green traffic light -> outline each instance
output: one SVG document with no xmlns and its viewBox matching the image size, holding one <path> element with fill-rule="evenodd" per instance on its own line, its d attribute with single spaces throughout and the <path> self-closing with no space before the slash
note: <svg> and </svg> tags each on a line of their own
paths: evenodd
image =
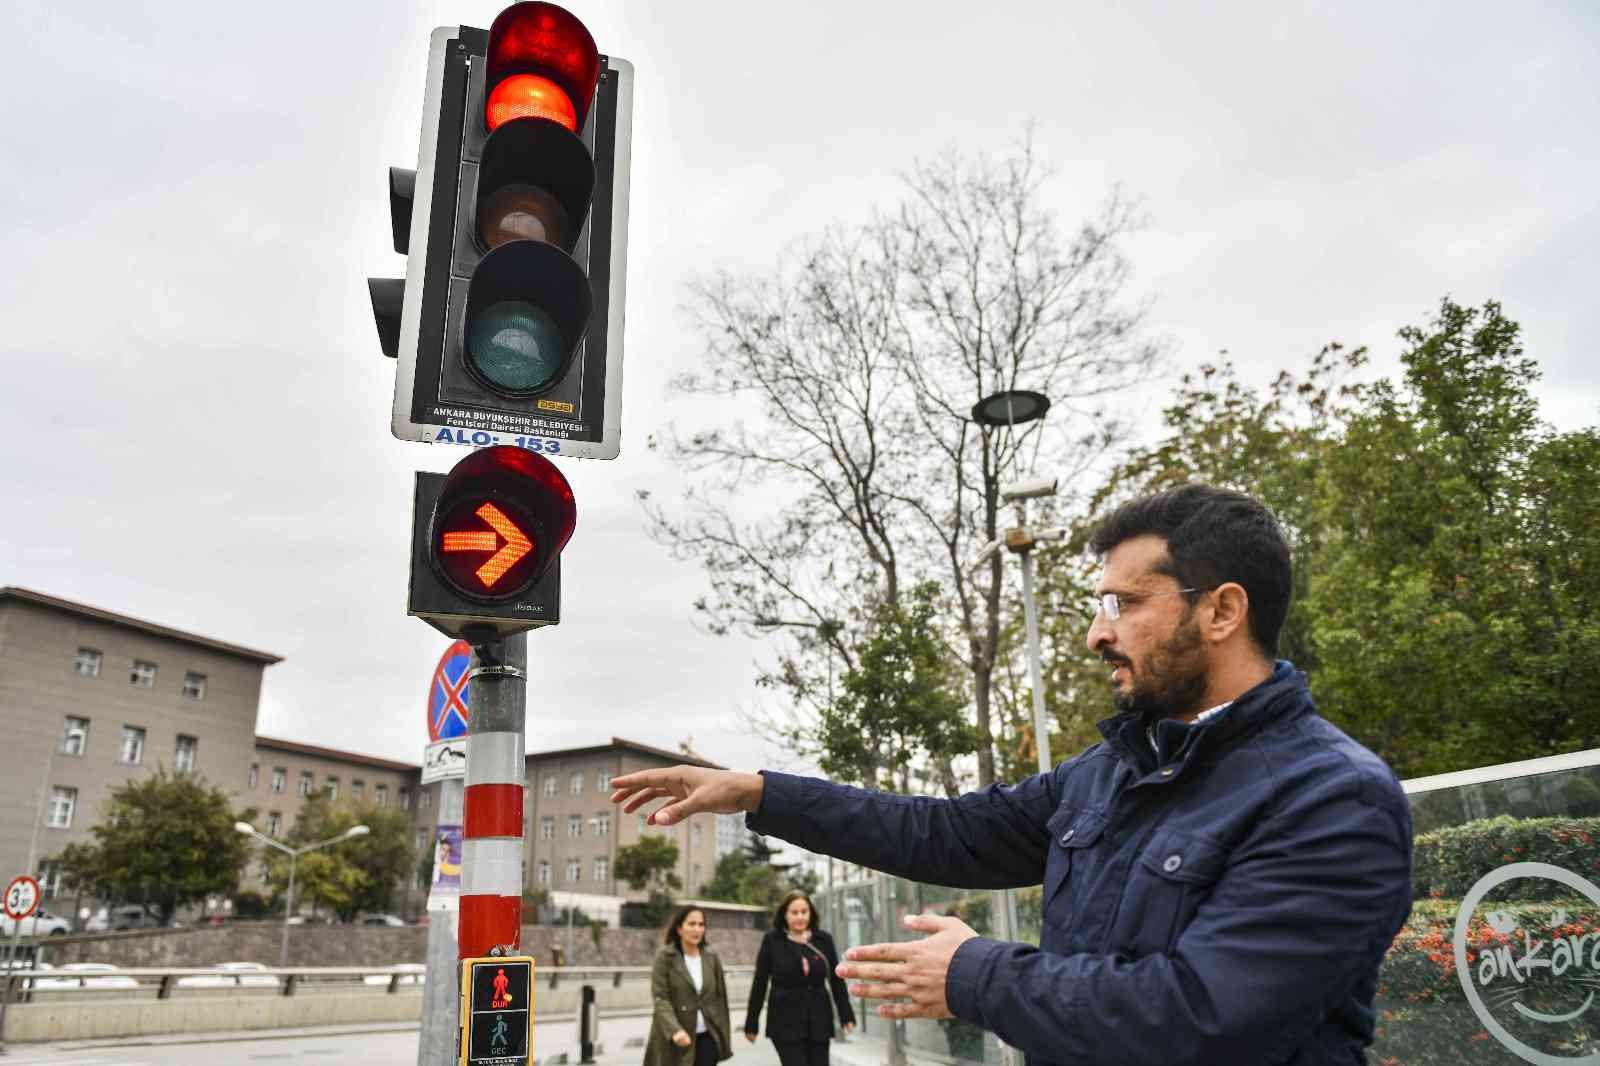
<svg viewBox="0 0 1600 1066">
<path fill-rule="evenodd" d="M 561 369 L 564 351 L 562 334 L 555 320 L 541 308 L 525 300 L 503 300 L 491 304 L 473 318 L 468 331 L 468 356 L 477 370 L 492 386 L 512 392 L 529 392 L 546 386 Z"/>
</svg>

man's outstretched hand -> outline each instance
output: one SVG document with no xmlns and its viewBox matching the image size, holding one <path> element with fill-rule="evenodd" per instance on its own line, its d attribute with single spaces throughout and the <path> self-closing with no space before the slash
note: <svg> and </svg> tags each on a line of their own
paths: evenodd
<svg viewBox="0 0 1600 1066">
<path fill-rule="evenodd" d="M 670 768 L 642 770 L 612 778 L 611 802 L 623 805 L 623 813 L 632 813 L 645 804 L 657 799 L 668 798 L 672 801 L 651 813 L 646 821 L 653 825 L 672 825 L 695 813 L 707 812 L 720 814 L 755 811 L 760 804 L 764 783 L 761 775 L 678 764 Z"/>
<path fill-rule="evenodd" d="M 841 978 L 865 983 L 850 985 L 851 994 L 866 998 L 896 1000 L 879 1005 L 877 1013 L 885 1018 L 951 1018 L 946 996 L 946 984 L 950 963 L 960 945 L 978 934 L 957 918 L 924 914 L 905 916 L 904 923 L 907 929 L 929 934 L 924 940 L 858 946 L 850 949 L 836 971 Z"/>
</svg>

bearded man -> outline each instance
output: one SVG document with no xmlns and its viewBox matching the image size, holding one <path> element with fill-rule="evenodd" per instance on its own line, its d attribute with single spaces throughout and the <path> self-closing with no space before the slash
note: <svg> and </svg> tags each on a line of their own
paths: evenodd
<svg viewBox="0 0 1600 1066">
<path fill-rule="evenodd" d="M 1186 485 L 1122 505 L 1095 531 L 1090 545 L 1104 563 L 1086 641 L 1109 666 L 1115 714 L 1098 725 L 1104 740 L 1045 774 L 955 798 L 905 797 L 768 771 L 752 774 L 682 766 L 614 777 L 614 799 L 630 812 L 655 799 L 670 799 L 649 820 L 663 826 L 700 811 L 745 811 L 751 830 L 913 880 L 974 889 L 1043 885 L 1040 946 L 984 938 L 956 918 L 920 914 L 905 920 L 924 940 L 852 947 L 838 971 L 887 1018 L 961 1017 L 1023 1050 L 1033 1066 L 1254 1064 L 1284 1066 L 1363 1063 L 1374 1034 L 1374 1000 L 1380 961 L 1411 909 L 1410 805 L 1387 765 L 1316 713 L 1304 676 L 1275 655 L 1292 588 L 1289 548 L 1271 511 L 1249 496 L 1204 485 Z"/>
</svg>

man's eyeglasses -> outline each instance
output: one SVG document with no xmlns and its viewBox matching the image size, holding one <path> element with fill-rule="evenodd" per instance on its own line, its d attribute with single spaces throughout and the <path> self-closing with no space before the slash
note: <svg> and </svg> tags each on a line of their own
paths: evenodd
<svg viewBox="0 0 1600 1066">
<path fill-rule="evenodd" d="M 1108 621 L 1114 622 L 1118 620 L 1122 612 L 1122 600 L 1118 593 L 1108 592 L 1091 599 L 1091 606 L 1095 614 L 1104 613 Z M 1147 599 L 1175 595 L 1188 595 L 1209 591 L 1217 586 L 1184 588 L 1130 596 L 1129 602 L 1134 603 Z"/>
</svg>

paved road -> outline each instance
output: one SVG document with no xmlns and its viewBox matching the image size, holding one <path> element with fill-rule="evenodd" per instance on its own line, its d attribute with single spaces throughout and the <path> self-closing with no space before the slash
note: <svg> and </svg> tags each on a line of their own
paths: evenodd
<svg viewBox="0 0 1600 1066">
<path fill-rule="evenodd" d="M 135 1041 L 82 1041 L 40 1044 L 10 1044 L 0 1066 L 319 1066 L 413 1066 L 417 1055 L 418 1030 L 415 1025 L 328 1028 L 142 1038 Z M 643 1014 L 601 1018 L 599 1066 L 639 1066 L 650 1018 Z M 578 1062 L 574 1020 L 568 1018 L 535 1023 L 535 1060 L 549 1066 L 565 1054 L 569 1063 Z M 752 1044 L 737 1036 L 734 1057 L 728 1066 L 780 1066 L 771 1042 L 763 1038 Z M 882 1059 L 871 1044 L 858 1041 L 835 1045 L 834 1066 L 874 1066 Z"/>
</svg>

